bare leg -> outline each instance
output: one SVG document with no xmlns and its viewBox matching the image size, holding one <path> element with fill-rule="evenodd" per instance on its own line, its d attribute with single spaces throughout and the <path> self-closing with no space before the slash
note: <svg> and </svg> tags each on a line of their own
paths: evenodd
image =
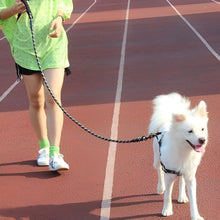
<svg viewBox="0 0 220 220">
<path fill-rule="evenodd" d="M 25 85 L 29 100 L 29 109 L 30 119 L 33 127 L 37 136 L 38 140 L 43 140 L 47 139 L 47 135 L 46 116 L 44 106 L 45 99 L 44 98 L 44 91 L 42 83 L 42 79 L 40 75 L 41 74 L 35 74 L 31 75 L 23 75 L 23 77 Z"/>
<path fill-rule="evenodd" d="M 63 113 L 58 106 L 54 101 L 48 91 L 46 87 L 45 89 L 45 96 L 47 111 L 47 122 L 48 136 L 51 146 L 60 146 L 61 135 L 63 126 Z M 59 103 L 61 103 L 61 92 L 63 84 L 64 76 L 64 69 L 48 69 L 44 71 L 45 75 L 48 83 L 52 91 Z"/>
</svg>

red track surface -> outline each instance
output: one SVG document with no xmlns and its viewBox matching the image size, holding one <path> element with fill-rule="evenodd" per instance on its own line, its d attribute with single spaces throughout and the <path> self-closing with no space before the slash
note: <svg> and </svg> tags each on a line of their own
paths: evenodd
<svg viewBox="0 0 220 220">
<path fill-rule="evenodd" d="M 220 145 L 219 137 L 220 123 L 220 78 L 219 73 L 220 63 L 208 50 L 198 38 L 175 12 L 165 0 L 131 0 L 128 28 L 123 85 L 118 132 L 120 139 L 127 139 L 143 135 L 147 132 L 149 121 L 152 111 L 151 101 L 154 96 L 175 91 L 190 97 L 194 106 L 201 98 L 207 102 L 210 120 L 209 125 L 210 140 L 207 151 L 197 172 L 198 192 L 198 203 L 200 214 L 207 220 L 215 220 L 220 219 L 219 185 L 220 181 L 219 169 Z M 0 104 L 0 220 L 100 220 L 100 214 L 109 144 L 93 137 L 83 131 L 66 118 L 62 138 L 62 152 L 71 169 L 67 172 L 52 173 L 46 168 L 38 168 L 35 161 L 38 154 L 37 140 L 29 121 L 27 98 L 22 81 Z M 70 77 L 66 78 L 63 90 L 63 104 L 74 117 L 89 128 L 105 136 L 110 137 L 122 44 L 127 4 L 127 0 L 100 0 L 84 15 L 68 33 L 71 68 L 73 73 Z M 110 219 L 124 220 L 129 219 L 165 219 L 160 214 L 163 203 L 163 196 L 156 195 L 156 173 L 152 166 L 153 159 L 151 141 L 142 143 L 118 145 L 114 173 L 114 181 Z M 171 2 L 190 23 L 206 40 L 216 53 L 220 54 L 220 45 L 219 41 L 220 31 L 219 23 L 220 13 L 220 4 L 207 0 L 172 0 Z M 0 40 L 0 52 L 1 70 L 0 95 L 15 81 L 15 72 L 13 63 L 6 40 Z M 166 219 L 175 220 L 183 220 L 190 219 L 189 204 L 181 205 L 177 203 L 177 183 L 174 188 L 174 215 Z M 83 13 L 94 1 L 88 0 L 77 0 L 75 4 L 75 12 L 72 17 L 67 23 L 67 27 Z"/>
</svg>

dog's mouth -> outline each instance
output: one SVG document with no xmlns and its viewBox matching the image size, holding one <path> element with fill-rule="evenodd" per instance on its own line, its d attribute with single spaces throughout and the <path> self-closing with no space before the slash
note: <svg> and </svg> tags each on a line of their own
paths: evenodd
<svg viewBox="0 0 220 220">
<path fill-rule="evenodd" d="M 194 145 L 188 140 L 186 140 L 193 149 L 197 152 L 202 152 L 200 153 L 205 152 L 205 148 L 203 144 L 200 144 Z"/>
</svg>

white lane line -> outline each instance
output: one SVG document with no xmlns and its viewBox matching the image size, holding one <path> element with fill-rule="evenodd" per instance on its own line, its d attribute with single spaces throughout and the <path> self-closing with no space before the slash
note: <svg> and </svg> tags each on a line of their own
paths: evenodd
<svg viewBox="0 0 220 220">
<path fill-rule="evenodd" d="M 4 92 L 3 93 L 0 97 L 0 102 L 2 102 L 13 89 L 18 85 L 21 80 L 17 80 Z M 96 0 L 95 0 L 92 5 L 88 6 L 90 7 L 86 9 L 81 16 L 78 17 L 70 27 L 66 29 L 66 33 L 67 32 L 75 26 L 75 25 L 87 12 L 96 4 Z M 5 35 L 4 37 L 0 38 L 0 41 L 4 39 L 5 39 Z"/>
<path fill-rule="evenodd" d="M 220 56 L 210 45 L 200 33 L 191 25 L 185 17 L 181 15 L 181 14 L 172 4 L 169 0 L 166 0 L 168 3 L 181 18 L 188 26 L 196 35 L 202 42 L 206 47 L 213 55 L 219 62 L 220 60 Z"/>
<path fill-rule="evenodd" d="M 2 102 L 8 95 L 17 85 L 18 83 L 19 85 L 20 80 L 19 79 L 17 80 L 3 93 L 0 97 L 0 102 Z"/>
<path fill-rule="evenodd" d="M 95 5 L 97 1 L 95 0 L 81 15 L 74 21 L 70 27 L 66 29 L 66 33 L 67 32 L 75 26 L 75 25 L 87 12 Z"/>
<path fill-rule="evenodd" d="M 1 39 L 0 37 L 0 41 L 4 39 L 6 39 L 6 37 L 4 35 Z"/>
<path fill-rule="evenodd" d="M 220 2 L 213 0 L 211 1 L 214 2 L 218 4 L 220 4 Z"/>
<path fill-rule="evenodd" d="M 100 220 L 109 220 L 110 216 L 111 207 L 112 191 L 113 190 L 114 174 L 115 160 L 117 149 L 117 143 L 112 143 L 112 141 L 109 145 L 109 148 L 107 162 L 105 177 L 103 195 L 102 201 L 101 208 Z M 117 87 L 115 101 L 114 111 L 113 115 L 111 131 L 111 139 L 117 139 L 118 137 L 118 129 L 120 110 L 120 106 L 122 90 L 123 81 L 124 69 L 125 56 L 126 48 L 127 36 L 128 28 L 128 24 L 130 5 L 130 0 L 128 0 L 126 15 L 124 31 L 122 46 L 121 53 L 120 64 L 119 68 L 118 77 Z"/>
</svg>

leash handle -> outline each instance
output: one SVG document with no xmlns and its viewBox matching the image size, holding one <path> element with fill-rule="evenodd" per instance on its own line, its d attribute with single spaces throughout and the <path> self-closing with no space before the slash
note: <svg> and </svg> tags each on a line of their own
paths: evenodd
<svg viewBox="0 0 220 220">
<path fill-rule="evenodd" d="M 25 6 L 26 8 L 27 13 L 29 17 L 29 19 L 33 19 L 33 16 L 29 6 L 28 0 L 21 0 Z"/>
</svg>

